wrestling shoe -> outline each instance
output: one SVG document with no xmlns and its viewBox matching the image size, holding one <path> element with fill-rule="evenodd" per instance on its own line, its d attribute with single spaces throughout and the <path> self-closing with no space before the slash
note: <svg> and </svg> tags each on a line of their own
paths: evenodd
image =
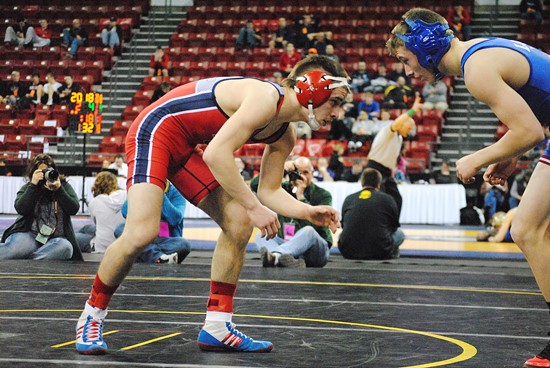
<svg viewBox="0 0 550 368">
<path fill-rule="evenodd" d="M 281 254 L 279 258 L 278 266 L 280 267 L 293 268 L 305 268 L 306 266 L 305 262 L 304 260 L 300 258 L 298 259 L 294 258 L 291 254 Z"/>
<path fill-rule="evenodd" d="M 262 247 L 261 249 L 260 247 L 260 255 L 262 262 L 262 266 L 265 267 L 274 267 L 275 265 L 276 258 L 273 253 L 269 252 L 267 248 L 266 247 Z"/>
<path fill-rule="evenodd" d="M 176 252 L 168 255 L 166 254 L 161 255 L 157 260 L 156 263 L 161 264 L 178 264 L 178 253 Z"/>
<path fill-rule="evenodd" d="M 103 339 L 103 325 L 104 319 L 107 314 L 107 310 L 101 310 L 93 307 L 86 303 L 85 309 L 82 313 L 76 325 L 76 349 L 80 354 L 89 355 L 102 355 L 106 353 L 107 349 L 107 345 Z"/>
<path fill-rule="evenodd" d="M 541 367 L 550 367 L 550 344 L 547 344 L 546 346 L 541 353 L 536 356 L 535 357 L 528 360 L 524 363 L 524 367 L 526 368 Z"/>
<path fill-rule="evenodd" d="M 197 342 L 200 349 L 206 351 L 223 351 L 246 352 L 264 353 L 269 352 L 273 349 L 273 344 L 268 341 L 256 341 L 236 329 L 234 324 L 230 322 L 211 323 L 207 332 L 203 327 L 199 333 Z"/>
</svg>

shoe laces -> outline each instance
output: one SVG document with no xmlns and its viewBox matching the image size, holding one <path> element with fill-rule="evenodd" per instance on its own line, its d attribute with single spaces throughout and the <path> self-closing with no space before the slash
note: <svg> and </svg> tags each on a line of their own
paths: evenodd
<svg viewBox="0 0 550 368">
<path fill-rule="evenodd" d="M 228 329 L 235 335 L 244 340 L 254 340 L 237 329 L 236 328 L 236 324 L 235 324 L 231 322 L 227 322 L 228 324 Z"/>
<path fill-rule="evenodd" d="M 95 320 L 92 316 L 88 316 L 82 332 L 82 339 L 85 341 L 102 341 L 102 331 L 103 325 L 102 321 Z"/>
</svg>

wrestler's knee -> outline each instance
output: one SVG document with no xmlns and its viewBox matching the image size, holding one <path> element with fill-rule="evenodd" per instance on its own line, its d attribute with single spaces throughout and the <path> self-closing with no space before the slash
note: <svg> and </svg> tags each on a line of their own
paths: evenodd
<svg viewBox="0 0 550 368">
<path fill-rule="evenodd" d="M 144 223 L 138 226 L 126 225 L 122 234 L 120 237 L 121 241 L 124 245 L 128 252 L 132 254 L 136 254 L 140 252 L 144 249 L 157 237 L 159 230 L 159 224 Z"/>
<path fill-rule="evenodd" d="M 541 233 L 541 229 L 535 224 L 520 217 L 516 216 L 512 224 L 510 231 L 513 241 L 523 250 L 532 245 L 536 243 Z M 542 235 L 544 232 L 542 230 Z"/>
<path fill-rule="evenodd" d="M 253 224 L 244 208 L 240 208 L 234 211 L 230 215 L 225 216 L 224 220 L 223 229 L 226 235 L 233 240 L 236 244 L 247 244 L 249 240 L 253 230 Z"/>
</svg>

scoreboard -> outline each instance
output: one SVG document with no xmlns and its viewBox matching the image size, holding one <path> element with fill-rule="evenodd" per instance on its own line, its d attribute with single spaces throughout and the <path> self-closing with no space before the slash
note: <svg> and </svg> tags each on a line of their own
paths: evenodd
<svg viewBox="0 0 550 368">
<path fill-rule="evenodd" d="M 87 92 L 89 93 L 79 92 L 72 92 L 70 96 L 69 111 L 69 127 L 71 131 L 76 132 L 92 134 L 100 134 L 102 126 L 103 97 L 103 93 Z"/>
</svg>

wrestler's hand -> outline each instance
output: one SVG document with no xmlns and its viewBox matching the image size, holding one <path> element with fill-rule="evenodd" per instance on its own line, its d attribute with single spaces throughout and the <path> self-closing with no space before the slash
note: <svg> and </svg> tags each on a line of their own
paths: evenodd
<svg viewBox="0 0 550 368">
<path fill-rule="evenodd" d="M 456 163 L 456 174 L 458 179 L 464 183 L 467 184 L 473 183 L 475 180 L 475 176 L 481 168 L 476 162 L 475 158 L 473 154 L 460 158 Z"/>
<path fill-rule="evenodd" d="M 493 185 L 504 185 L 509 176 L 514 172 L 517 163 L 517 159 L 510 159 L 489 166 L 483 175 L 484 181 Z"/>
<path fill-rule="evenodd" d="M 338 230 L 337 229 L 341 227 L 339 219 L 339 214 L 337 210 L 330 206 L 324 205 L 320 206 L 310 206 L 307 220 L 316 225 L 321 226 L 328 226 L 333 234 Z"/>
<path fill-rule="evenodd" d="M 280 225 L 276 213 L 264 206 L 259 204 L 251 209 L 247 211 L 249 216 L 253 223 L 261 232 L 261 236 L 266 238 L 266 240 L 273 239 L 277 235 Z"/>
</svg>

